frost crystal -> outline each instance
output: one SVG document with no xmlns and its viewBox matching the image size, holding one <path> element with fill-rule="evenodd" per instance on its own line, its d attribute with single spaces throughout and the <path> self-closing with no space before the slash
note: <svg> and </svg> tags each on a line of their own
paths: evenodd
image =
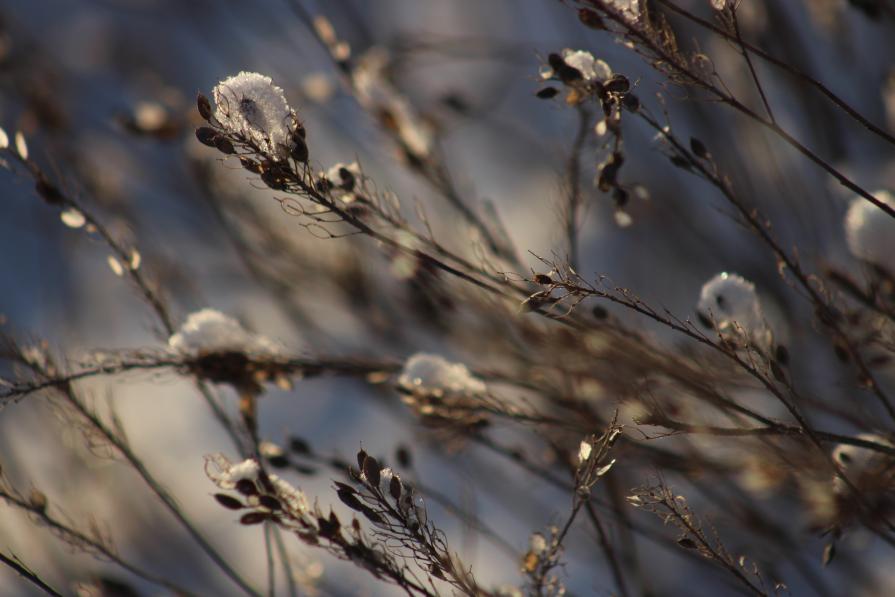
<svg viewBox="0 0 895 597">
<path fill-rule="evenodd" d="M 408 359 L 398 380 L 399 385 L 410 390 L 417 389 L 430 393 L 456 393 L 479 394 L 486 392 L 486 385 L 479 379 L 473 376 L 465 365 L 448 361 L 441 356 L 423 353 L 417 353 Z"/>
<path fill-rule="evenodd" d="M 698 308 L 701 313 L 712 318 L 720 331 L 735 331 L 738 327 L 748 334 L 754 334 L 764 329 L 765 325 L 760 303 L 753 284 L 740 276 L 725 272 L 715 276 L 702 287 Z"/>
<path fill-rule="evenodd" d="M 562 52 L 562 57 L 566 64 L 576 69 L 581 72 L 584 79 L 588 82 L 598 81 L 602 82 L 610 78 L 613 75 L 611 69 L 606 62 L 596 59 L 590 52 L 579 50 L 564 49 Z"/>
<path fill-rule="evenodd" d="M 213 93 L 216 110 L 214 116 L 224 129 L 232 133 L 241 135 L 256 145 L 261 152 L 280 159 L 287 158 L 294 143 L 292 139 L 292 131 L 298 121 L 294 112 L 287 103 L 283 90 L 273 84 L 271 78 L 257 73 L 241 72 L 237 75 L 230 77 L 221 82 L 214 88 Z"/>
<path fill-rule="evenodd" d="M 852 202 L 846 214 L 844 223 L 847 243 L 850 251 L 855 257 L 895 271 L 895 219 L 873 204 L 861 197 L 857 197 Z M 890 207 L 895 208 L 895 196 L 884 189 L 873 193 L 877 199 Z"/>
<path fill-rule="evenodd" d="M 180 354 L 235 352 L 272 356 L 279 354 L 280 350 L 276 343 L 263 336 L 251 333 L 244 329 L 238 321 L 212 309 L 205 309 L 190 314 L 180 330 L 169 338 L 169 347 Z"/>
</svg>

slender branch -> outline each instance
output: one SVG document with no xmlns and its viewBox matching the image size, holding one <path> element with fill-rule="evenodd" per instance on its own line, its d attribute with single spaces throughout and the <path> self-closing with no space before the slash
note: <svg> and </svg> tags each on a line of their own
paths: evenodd
<svg viewBox="0 0 895 597">
<path fill-rule="evenodd" d="M 569 254 L 569 261 L 573 269 L 578 270 L 580 265 L 579 258 L 579 217 L 581 209 L 582 190 L 581 185 L 581 165 L 582 153 L 590 132 L 590 111 L 582 105 L 577 107 L 578 119 L 578 125 L 566 167 L 566 176 L 568 187 L 566 212 L 566 232 Z"/>
<path fill-rule="evenodd" d="M 732 35 L 727 31 L 681 7 L 670 0 L 656 0 L 661 4 L 677 14 L 708 30 L 726 39 L 739 43 L 744 49 L 771 64 L 787 72 L 791 75 L 814 87 L 823 95 L 861 125 L 889 143 L 895 146 L 895 137 L 886 131 L 871 122 L 822 83 L 788 63 L 771 55 L 760 48 Z"/>
<path fill-rule="evenodd" d="M 776 120 L 770 105 L 753 64 L 748 50 L 745 48 L 740 29 L 737 13 L 737 8 L 733 6 L 729 8 L 729 13 L 735 33 L 737 43 L 739 44 L 742 54 L 746 62 L 754 83 L 760 95 L 763 104 L 770 120 L 776 124 Z"/>
<path fill-rule="evenodd" d="M 12 569 L 20 576 L 28 581 L 45 593 L 57 597 L 63 596 L 44 581 L 34 572 L 22 563 L 17 556 L 8 557 L 0 551 L 0 562 Z"/>
<path fill-rule="evenodd" d="M 132 574 L 149 582 L 172 591 L 176 594 L 191 595 L 195 594 L 163 577 L 157 576 L 142 569 L 121 557 L 117 552 L 104 543 L 66 524 L 50 514 L 47 508 L 32 502 L 0 486 L 0 497 L 9 504 L 34 516 L 45 526 L 76 545 L 80 545 L 110 561 Z"/>
<path fill-rule="evenodd" d="M 631 22 L 604 0 L 587 0 L 591 4 L 597 7 L 637 43 L 647 49 L 662 65 L 670 68 L 683 80 L 706 91 L 719 101 L 731 107 L 774 133 L 797 151 L 828 173 L 842 185 L 871 203 L 895 219 L 895 209 L 875 197 L 806 146 L 779 125 L 761 116 L 727 92 L 714 85 L 692 70 L 680 55 L 670 53 L 652 38 L 646 30 Z"/>
</svg>

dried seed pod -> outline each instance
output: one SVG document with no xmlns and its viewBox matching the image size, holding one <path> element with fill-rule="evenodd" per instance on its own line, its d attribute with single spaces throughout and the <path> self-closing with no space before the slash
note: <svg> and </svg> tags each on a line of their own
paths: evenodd
<svg viewBox="0 0 895 597">
<path fill-rule="evenodd" d="M 219 135 L 215 130 L 209 127 L 199 127 L 196 131 L 196 136 L 200 143 L 210 147 L 216 147 L 216 142 Z"/>
<path fill-rule="evenodd" d="M 593 29 L 601 30 L 605 30 L 606 28 L 605 24 L 602 19 L 594 10 L 586 8 L 581 8 L 578 13 L 579 21 L 586 26 Z"/>
<path fill-rule="evenodd" d="M 272 511 L 277 511 L 282 510 L 282 505 L 279 499 L 273 496 L 269 495 L 263 495 L 259 497 L 259 501 L 260 505 Z"/>
<path fill-rule="evenodd" d="M 206 96 L 201 93 L 199 93 L 197 97 L 197 107 L 200 115 L 204 120 L 209 121 L 212 115 L 212 110 L 211 105 L 209 100 Z"/>
<path fill-rule="evenodd" d="M 251 172 L 256 174 L 260 174 L 263 172 L 263 168 L 261 164 L 249 158 L 241 156 L 239 159 L 242 166 L 247 170 Z"/>
<path fill-rule="evenodd" d="M 242 479 L 236 482 L 235 488 L 238 492 L 242 494 L 247 496 L 251 496 L 258 495 L 258 491 L 255 483 L 247 479 Z"/>
<path fill-rule="evenodd" d="M 223 136 L 217 136 L 214 141 L 214 145 L 220 152 L 231 155 L 236 153 L 235 149 L 231 141 L 227 137 Z"/>
<path fill-rule="evenodd" d="M 292 139 L 292 146 L 290 150 L 290 156 L 299 163 L 306 163 L 309 158 L 309 151 L 303 135 L 293 134 Z M 301 131 L 305 131 L 302 127 Z"/>
<path fill-rule="evenodd" d="M 400 479 L 396 476 L 392 476 L 389 487 L 389 492 L 393 499 L 399 500 L 401 496 L 402 490 Z"/>
<path fill-rule="evenodd" d="M 371 456 L 367 456 L 362 463 L 362 471 L 368 483 L 375 488 L 379 486 L 381 475 L 381 468 L 377 460 Z"/>
<path fill-rule="evenodd" d="M 289 449 L 294 452 L 298 454 L 311 454 L 312 450 L 310 444 L 305 440 L 301 438 L 296 436 L 292 436 L 289 441 Z"/>
<path fill-rule="evenodd" d="M 401 445 L 396 449 L 396 453 L 395 455 L 399 465 L 404 468 L 409 468 L 412 464 L 412 457 L 409 449 L 405 445 Z"/>
<path fill-rule="evenodd" d="M 691 137 L 690 142 L 691 151 L 700 159 L 705 159 L 709 157 L 709 153 L 704 143 L 695 137 Z"/>
<path fill-rule="evenodd" d="M 604 89 L 609 92 L 618 94 L 627 93 L 630 89 L 630 83 L 626 76 L 620 75 L 614 75 L 612 78 L 605 82 Z"/>
<path fill-rule="evenodd" d="M 240 518 L 240 524 L 247 525 L 254 525 L 259 524 L 270 518 L 270 516 L 268 513 L 260 512 L 251 512 L 244 515 Z"/>
<path fill-rule="evenodd" d="M 219 504 L 226 508 L 233 510 L 241 509 L 245 507 L 245 506 L 242 502 L 235 498 L 226 494 L 219 493 L 214 495 L 214 497 Z"/>
<path fill-rule="evenodd" d="M 623 97 L 622 102 L 623 106 L 627 109 L 632 112 L 636 112 L 640 109 L 641 105 L 639 98 L 635 94 L 628 93 Z"/>
</svg>

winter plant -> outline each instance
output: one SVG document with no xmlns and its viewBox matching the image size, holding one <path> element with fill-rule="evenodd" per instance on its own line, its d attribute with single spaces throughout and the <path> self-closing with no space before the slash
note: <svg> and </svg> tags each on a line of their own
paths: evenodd
<svg viewBox="0 0 895 597">
<path fill-rule="evenodd" d="M 4 444 L 0 465 L 2 594 L 193 595 L 890 595 L 895 589 L 890 563 L 895 549 L 895 257 L 895 135 L 895 75 L 861 67 L 873 51 L 892 59 L 891 43 L 869 51 L 861 32 L 892 40 L 895 8 L 888 0 L 783 3 L 773 0 L 533 0 L 512 6 L 397 3 L 430 16 L 412 33 L 394 37 L 382 24 L 395 15 L 377 3 L 284 1 L 173 8 L 155 44 L 174 43 L 179 31 L 238 52 L 215 52 L 216 85 L 182 64 L 142 63 L 137 39 L 108 54 L 110 78 L 139 66 L 133 106 L 104 121 L 121 146 L 103 153 L 90 143 L 104 128 L 76 118 L 80 110 L 115 110 L 51 88 L 90 70 L 52 59 L 61 49 L 14 18 L 1 35 L 4 90 L 0 151 L 11 238 L 45 235 L 69 269 L 64 318 L 47 318 L 8 272 L 0 387 Z M 31 241 L 15 246 L 17 272 L 48 257 Z M 441 12 L 484 22 L 483 35 L 454 31 Z M 506 39 L 518 7 L 544 14 Z M 56 276 L 41 274 L 42 295 L 59 294 Z"/>
</svg>

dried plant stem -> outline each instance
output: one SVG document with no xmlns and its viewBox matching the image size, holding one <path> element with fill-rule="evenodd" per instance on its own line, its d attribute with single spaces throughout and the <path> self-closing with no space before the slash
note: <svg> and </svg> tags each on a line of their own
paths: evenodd
<svg viewBox="0 0 895 597">
<path fill-rule="evenodd" d="M 451 179 L 448 169 L 444 161 L 433 155 L 415 155 L 395 134 L 385 131 L 406 152 L 414 156 L 412 171 L 419 175 L 438 191 L 441 197 L 460 214 L 463 219 L 479 233 L 490 251 L 495 255 L 502 258 L 517 267 L 521 267 L 521 263 L 514 248 L 500 242 L 492 230 L 466 202 Z M 300 0 L 286 0 L 287 4 L 309 30 L 321 46 L 333 60 L 344 84 L 351 92 L 353 97 L 357 97 L 357 90 L 352 75 L 352 65 L 349 58 L 342 58 L 335 55 L 330 43 L 323 39 L 312 15 L 304 7 Z M 367 108 L 363 102 L 359 102 L 362 107 Z"/>
<path fill-rule="evenodd" d="M 875 197 L 798 140 L 778 124 L 761 116 L 741 102 L 737 98 L 708 81 L 691 69 L 681 56 L 670 54 L 637 25 L 631 23 L 605 0 L 588 0 L 593 6 L 597 7 L 629 36 L 653 55 L 665 66 L 669 67 L 683 80 L 708 92 L 717 100 L 729 106 L 774 133 L 794 149 L 828 173 L 842 185 L 871 203 L 895 219 L 895 209 Z"/>
<path fill-rule="evenodd" d="M 577 107 L 578 124 L 566 168 L 567 192 L 566 219 L 566 234 L 569 253 L 569 263 L 576 271 L 580 268 L 579 241 L 580 216 L 582 200 L 581 175 L 581 166 L 582 154 L 591 130 L 591 113 L 583 104 Z"/>
<path fill-rule="evenodd" d="M 589 518 L 597 533 L 600 546 L 608 563 L 617 587 L 621 596 L 626 597 L 630 594 L 628 590 L 623 571 L 618 558 L 605 529 L 593 504 L 589 500 L 585 502 L 585 510 Z"/>
<path fill-rule="evenodd" d="M 776 124 L 776 120 L 765 92 L 753 64 L 748 50 L 745 48 L 740 29 L 737 13 L 737 7 L 731 5 L 726 14 L 729 14 L 733 27 L 737 43 L 741 50 L 742 55 L 748 67 L 751 76 L 769 118 L 772 123 Z"/>
<path fill-rule="evenodd" d="M 77 395 L 70 384 L 53 386 L 66 401 L 80 415 L 111 445 L 117 450 L 196 543 L 217 566 L 227 576 L 246 593 L 258 597 L 259 595 L 232 567 L 216 550 L 189 519 L 166 489 L 156 480 L 143 462 L 130 447 L 127 441 L 100 419 Z M 48 370 L 35 364 L 30 364 L 34 372 L 44 377 L 48 376 Z"/>
<path fill-rule="evenodd" d="M 750 53 L 783 70 L 798 79 L 814 87 L 824 96 L 862 126 L 890 144 L 895 145 L 895 138 L 889 133 L 871 122 L 843 99 L 834 93 L 821 82 L 786 62 L 771 55 L 760 48 L 745 41 L 737 34 L 733 35 L 724 29 L 683 8 L 671 0 L 656 0 L 662 5 L 677 14 L 706 29 L 730 41 L 734 41 Z"/>
<path fill-rule="evenodd" d="M 20 576 L 42 591 L 42 592 L 55 597 L 61 597 L 63 596 L 44 581 L 32 570 L 25 566 L 14 554 L 11 558 L 0 551 L 0 562 L 12 569 Z"/>
<path fill-rule="evenodd" d="M 787 253 L 772 235 L 767 224 L 761 220 L 757 212 L 749 207 L 736 196 L 727 180 L 714 169 L 710 169 L 676 138 L 644 110 L 637 113 L 648 124 L 668 141 L 679 155 L 684 158 L 691 167 L 720 191 L 726 199 L 748 223 L 751 228 L 772 251 L 781 264 L 790 271 L 813 304 L 821 321 L 832 333 L 834 339 L 840 341 L 854 361 L 862 377 L 866 380 L 874 394 L 891 419 L 895 422 L 895 407 L 870 370 L 852 339 L 842 328 L 839 321 L 840 316 L 815 287 L 811 276 L 804 271 L 799 263 Z"/>
<path fill-rule="evenodd" d="M 167 579 L 148 572 L 121 557 L 117 552 L 104 543 L 74 528 L 51 515 L 45 507 L 35 505 L 28 500 L 9 491 L 5 488 L 0 487 L 0 497 L 9 504 L 28 513 L 37 519 L 48 528 L 77 545 L 82 545 L 130 573 L 151 583 L 165 588 L 181 595 L 190 596 L 195 594 L 176 584 Z"/>
</svg>

